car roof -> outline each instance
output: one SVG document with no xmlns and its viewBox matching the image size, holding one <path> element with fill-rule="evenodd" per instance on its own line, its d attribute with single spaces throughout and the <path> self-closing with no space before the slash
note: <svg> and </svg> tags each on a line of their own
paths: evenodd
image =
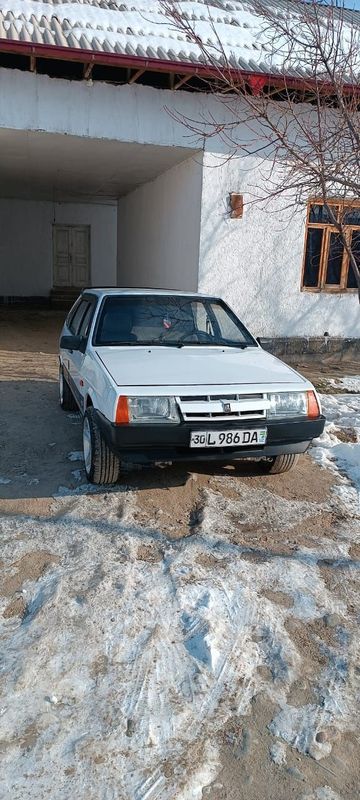
<svg viewBox="0 0 360 800">
<path fill-rule="evenodd" d="M 190 292 L 178 290 L 150 288 L 134 288 L 112 287 L 91 287 L 82 289 L 82 294 L 93 294 L 99 297 L 119 295 L 135 295 L 139 296 L 144 295 L 173 296 L 171 295 L 182 296 L 186 296 L 194 298 L 206 298 L 210 297 L 214 299 L 214 295 L 208 295 L 204 293 Z"/>
</svg>

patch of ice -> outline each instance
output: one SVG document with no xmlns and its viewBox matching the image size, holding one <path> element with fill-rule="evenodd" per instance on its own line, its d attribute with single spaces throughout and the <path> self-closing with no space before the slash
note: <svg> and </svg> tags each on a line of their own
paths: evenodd
<svg viewBox="0 0 360 800">
<path fill-rule="evenodd" d="M 356 720 L 354 716 L 354 704 L 356 678 L 349 674 L 349 662 L 353 654 L 357 659 L 357 643 L 353 644 L 349 639 L 346 629 L 343 629 L 344 636 L 339 636 L 339 649 L 327 647 L 321 639 L 316 640 L 321 651 L 327 657 L 327 665 L 320 675 L 316 691 L 319 702 L 295 708 L 285 703 L 279 712 L 271 722 L 269 728 L 272 733 L 281 738 L 300 752 L 312 756 L 315 760 L 319 760 L 330 755 L 332 748 L 331 737 L 327 738 L 326 732 L 331 726 L 341 731 L 356 730 Z M 326 733 L 322 738 L 318 737 L 319 732 Z"/>
<path fill-rule="evenodd" d="M 207 742 L 203 754 L 203 763 L 197 767 L 188 778 L 186 785 L 177 795 L 178 800 L 205 800 L 206 796 L 206 787 L 209 787 L 216 777 L 219 770 L 219 754 L 216 747 Z"/>
<path fill-rule="evenodd" d="M 328 786 L 322 786 L 324 787 L 319 787 L 313 791 L 304 795 L 302 795 L 301 800 L 341 800 L 341 797 Z"/>
<path fill-rule="evenodd" d="M 70 496 L 75 496 L 87 494 L 92 495 L 90 494 L 102 493 L 103 489 L 101 487 L 87 483 L 86 484 L 82 484 L 74 488 L 70 488 L 66 486 L 62 485 L 59 486 L 57 492 L 55 492 L 53 496 L 55 500 L 56 499 L 65 497 Z"/>
<path fill-rule="evenodd" d="M 286 764 L 286 747 L 284 743 L 280 742 L 276 742 L 270 747 L 269 751 L 271 759 L 276 765 L 281 766 Z"/>
<path fill-rule="evenodd" d="M 281 738 L 300 752 L 304 754 L 310 754 L 317 760 L 327 756 L 331 753 L 332 745 L 328 742 L 320 743 L 316 742 L 314 732 L 319 728 L 323 728 L 332 721 L 330 715 L 316 703 L 298 707 L 285 704 L 269 725 L 269 729 L 272 734 Z"/>
<path fill-rule="evenodd" d="M 7 478 L 1 477 L 0 478 L 0 485 L 6 485 L 12 482 L 11 481 L 11 480 Z"/>
<path fill-rule="evenodd" d="M 78 461 L 83 461 L 84 459 L 83 452 L 81 451 L 73 451 L 67 454 L 67 458 L 68 460 L 73 462 Z"/>
<path fill-rule="evenodd" d="M 82 470 L 78 469 L 71 471 L 71 473 L 72 475 L 76 481 L 80 481 L 82 479 L 83 475 L 83 474 Z"/>
</svg>

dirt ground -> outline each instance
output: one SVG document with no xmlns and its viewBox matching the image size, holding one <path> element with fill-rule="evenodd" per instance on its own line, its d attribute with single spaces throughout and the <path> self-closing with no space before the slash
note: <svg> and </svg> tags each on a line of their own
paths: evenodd
<svg viewBox="0 0 360 800">
<path fill-rule="evenodd" d="M 356 725 L 323 724 L 317 730 L 314 745 L 303 747 L 296 736 L 286 742 L 286 755 L 276 751 L 279 741 L 273 722 L 283 704 L 296 709 L 321 709 L 329 692 L 339 691 L 331 676 L 325 690 L 320 678 L 337 647 L 358 638 L 359 605 L 358 592 L 358 555 L 354 539 L 351 558 L 331 555 L 353 536 L 354 520 L 336 498 L 337 475 L 321 468 L 307 455 L 303 457 L 297 470 L 285 475 L 264 477 L 255 466 L 189 465 L 130 469 L 125 473 L 123 485 L 110 492 L 86 490 L 81 458 L 81 428 L 79 415 L 62 413 L 57 401 L 57 341 L 64 312 L 20 310 L 0 309 L 0 525 L 7 548 L 3 553 L 1 588 L 5 625 L 20 625 L 30 612 L 25 590 L 64 572 L 71 548 L 76 548 L 76 536 L 64 547 L 60 540 L 65 517 L 83 516 L 89 525 L 111 520 L 113 537 L 116 526 L 126 525 L 137 532 L 134 564 L 155 574 L 157 569 L 167 570 L 165 554 L 189 542 L 193 567 L 187 567 L 187 584 L 219 574 L 226 594 L 226 576 L 233 565 L 229 548 L 257 583 L 269 564 L 270 573 L 261 585 L 258 617 L 265 604 L 275 627 L 277 614 L 281 620 L 284 652 L 261 657 L 253 675 L 249 677 L 249 704 L 242 714 L 226 682 L 206 734 L 197 735 L 204 749 L 215 742 L 221 759 L 199 795 L 194 787 L 182 796 L 217 800 L 355 800 L 360 797 L 359 780 L 360 746 Z M 61 788 L 49 793 L 35 772 L 39 789 L 30 798 L 102 797 L 135 800 L 176 797 L 184 782 L 183 773 L 175 768 L 179 756 L 184 774 L 189 775 L 197 758 L 196 742 L 191 740 L 178 757 L 172 750 L 160 769 L 173 788 L 169 795 L 147 788 L 146 780 L 134 793 L 85 791 L 76 782 L 78 762 L 65 760 Z M 296 568 L 316 552 L 315 562 L 306 561 L 323 599 L 320 611 L 294 611 L 297 601 L 283 576 L 273 581 L 270 570 L 280 563 Z M 36 716 L 25 720 L 23 730 L 17 730 L 17 738 L 2 742 L 6 758 L 12 747 L 20 747 L 19 754 L 44 753 L 50 740 L 41 738 L 46 722 Z M 110 578 L 115 563 L 91 548 L 92 577 L 91 592 L 99 593 Z M 112 785 L 113 772 L 106 771 L 106 737 L 96 734 L 103 747 L 101 753 L 81 756 L 92 776 L 103 766 L 103 780 Z M 344 368 L 330 362 L 319 367 L 309 362 L 297 365 L 316 382 L 318 376 L 338 377 Z M 286 643 L 302 664 L 286 681 L 277 673 L 273 664 L 287 660 Z M 97 683 L 109 668 L 110 658 L 100 649 L 90 671 Z M 346 655 L 352 682 L 359 682 L 359 648 L 353 644 Z M 253 646 L 265 654 L 269 636 L 262 625 L 253 627 Z M 6 784 L 10 800 L 26 796 L 19 777 Z M 125 741 L 131 743 L 133 718 L 128 716 Z M 327 756 L 319 758 L 315 747 L 331 744 Z M 113 623 L 104 617 L 101 624 L 106 638 Z M 347 374 L 356 373 L 357 365 L 346 365 Z"/>
</svg>

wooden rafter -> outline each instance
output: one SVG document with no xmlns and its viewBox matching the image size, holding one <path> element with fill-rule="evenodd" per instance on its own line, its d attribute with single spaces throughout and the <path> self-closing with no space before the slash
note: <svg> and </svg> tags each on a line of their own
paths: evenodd
<svg viewBox="0 0 360 800">
<path fill-rule="evenodd" d="M 129 78 L 128 83 L 131 84 L 135 83 L 142 74 L 146 71 L 144 68 L 140 68 Z"/>
<path fill-rule="evenodd" d="M 174 90 L 176 90 L 178 89 L 187 82 L 195 75 L 192 74 L 188 74 L 190 75 L 185 75 L 178 81 L 174 84 Z"/>
<path fill-rule="evenodd" d="M 85 80 L 89 80 L 91 76 L 92 70 L 94 65 L 93 62 L 89 62 L 91 63 L 84 64 L 84 73 L 83 71 L 84 78 Z"/>
</svg>

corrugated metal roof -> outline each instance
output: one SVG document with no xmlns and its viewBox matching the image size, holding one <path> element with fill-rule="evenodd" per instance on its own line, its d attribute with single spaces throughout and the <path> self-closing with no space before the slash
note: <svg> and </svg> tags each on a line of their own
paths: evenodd
<svg viewBox="0 0 360 800">
<path fill-rule="evenodd" d="M 0 0 L 0 39 L 15 42 L 90 51 L 99 54 L 111 54 L 171 63 L 204 65 L 204 58 L 197 45 L 187 39 L 186 32 L 178 31 L 164 15 L 158 0 L 128 0 L 121 2 L 113 0 L 28 0 Z M 187 14 L 197 33 L 211 50 L 217 46 L 214 27 L 231 65 L 248 72 L 280 74 L 284 69 L 279 52 L 273 52 L 268 38 L 262 35 L 262 22 L 251 10 L 250 3 L 224 0 L 180 0 L 179 4 L 183 13 Z M 300 77 L 305 75 L 300 60 L 287 73 Z M 290 6 L 285 0 L 277 0 L 276 5 L 280 13 Z M 357 18 L 352 12 L 346 12 L 349 23 Z M 293 2 L 292 6 L 295 13 L 300 4 Z M 214 23 L 209 22 L 209 10 Z"/>
</svg>

